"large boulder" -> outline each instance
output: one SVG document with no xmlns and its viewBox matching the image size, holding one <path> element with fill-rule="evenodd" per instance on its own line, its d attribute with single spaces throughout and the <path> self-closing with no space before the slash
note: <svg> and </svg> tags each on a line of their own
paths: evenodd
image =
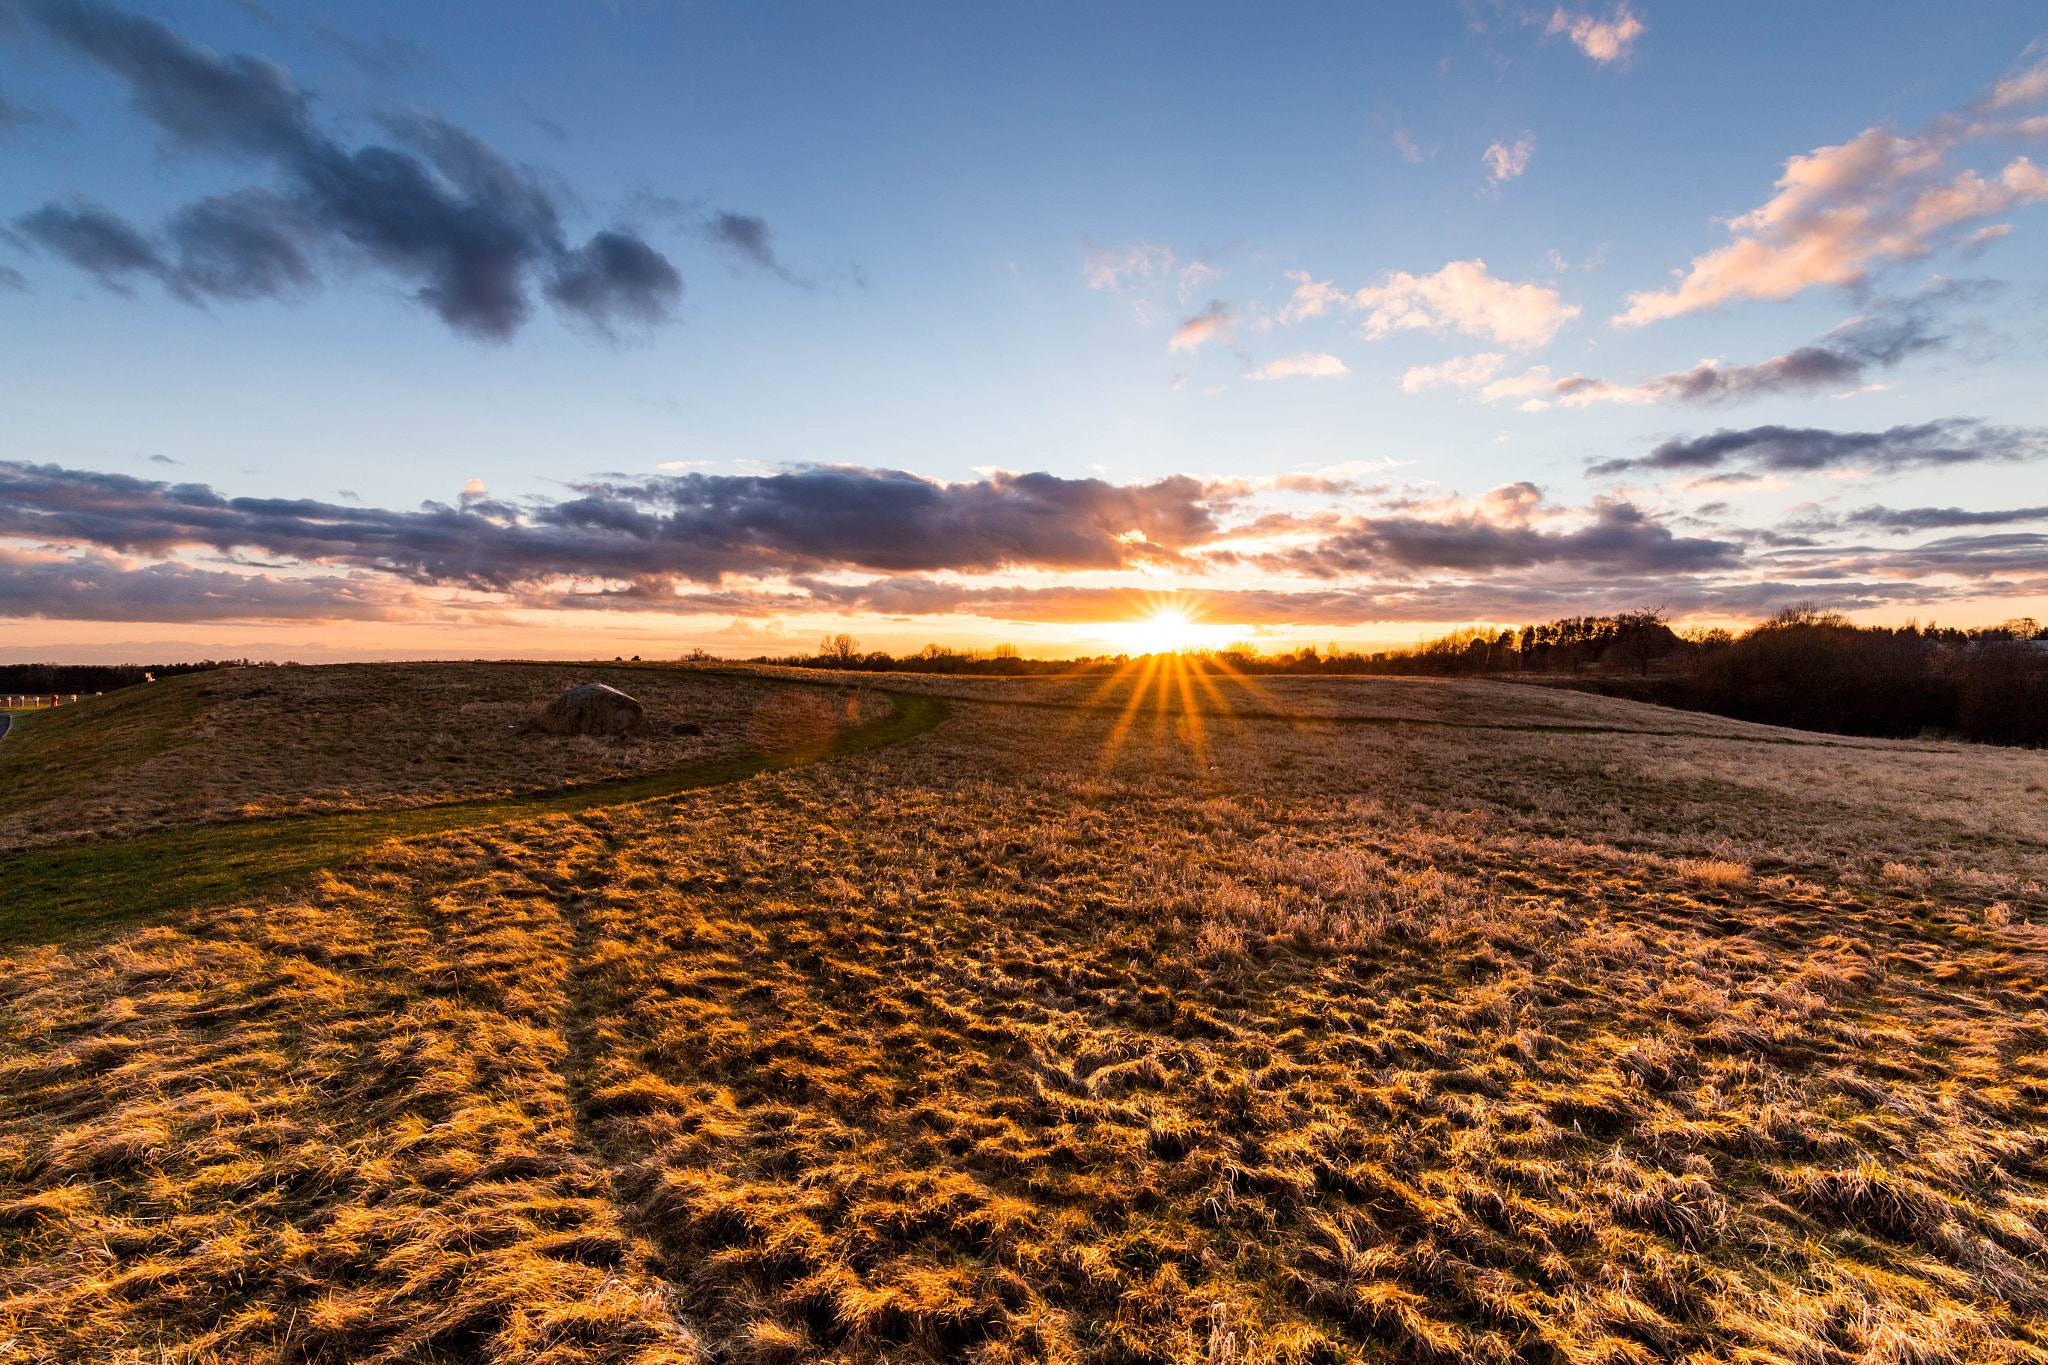
<svg viewBox="0 0 2048 1365">
<path fill-rule="evenodd" d="M 653 733 L 641 703 L 623 692 L 602 683 L 586 683 L 569 689 L 549 703 L 529 728 L 545 733 L 570 735 L 643 736 Z"/>
</svg>

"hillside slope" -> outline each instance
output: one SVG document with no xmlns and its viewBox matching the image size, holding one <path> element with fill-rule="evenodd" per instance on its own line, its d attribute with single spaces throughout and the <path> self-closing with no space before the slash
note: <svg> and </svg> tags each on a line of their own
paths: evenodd
<svg viewBox="0 0 2048 1365">
<path fill-rule="evenodd" d="M 0 746 L 0 849 L 45 845 L 233 819 L 405 807 L 547 789 L 796 746 L 886 712 L 888 701 L 871 693 L 785 686 L 768 679 L 721 678 L 660 665 L 443 663 L 334 665 L 230 669 L 163 680 L 71 706 L 26 715 Z M 523 733 L 518 728 L 566 688 L 587 681 L 610 683 L 643 701 L 657 734 L 632 742 Z M 678 723 L 695 724 L 697 733 L 675 733 Z"/>
</svg>

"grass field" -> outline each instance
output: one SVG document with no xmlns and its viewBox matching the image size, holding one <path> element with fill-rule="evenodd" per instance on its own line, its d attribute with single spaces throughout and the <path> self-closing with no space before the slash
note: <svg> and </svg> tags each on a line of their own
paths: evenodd
<svg viewBox="0 0 2048 1365">
<path fill-rule="evenodd" d="M 886 699 L 854 690 L 780 686 L 654 666 L 454 663 L 236 669 L 177 677 L 16 719 L 0 781 L 0 850 L 121 836 L 234 819 L 387 809 L 507 796 L 801 746 L 887 711 Z M 613 684 L 643 702 L 657 734 L 635 741 L 522 733 L 519 727 L 564 689 L 586 680 Z M 700 734 L 673 733 L 685 721 L 699 726 Z"/>
<path fill-rule="evenodd" d="M 1473 684 L 1298 679 L 1259 687 L 1138 671 L 1118 681 L 879 680 L 948 701 L 937 727 L 719 785 L 354 847 L 284 886 L 162 912 L 146 925 L 20 947 L 0 964 L 0 1360 L 397 1361 L 969 1360 L 1893 1363 L 2048 1361 L 2048 860 L 2041 815 L 2048 755 L 1937 744 L 1840 741 L 1583 697 Z M 775 689 L 778 679 L 696 676 L 693 686 Z M 307 821 L 201 825 L 220 838 Z"/>
</svg>

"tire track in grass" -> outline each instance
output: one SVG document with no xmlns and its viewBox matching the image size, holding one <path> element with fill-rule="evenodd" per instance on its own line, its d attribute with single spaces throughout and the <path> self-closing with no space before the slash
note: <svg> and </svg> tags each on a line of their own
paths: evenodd
<svg viewBox="0 0 2048 1365">
<path fill-rule="evenodd" d="M 622 779 L 509 797 L 312 817 L 288 817 L 206 826 L 125 840 L 67 845 L 0 854 L 0 949 L 66 939 L 215 901 L 338 863 L 384 842 L 651 800 L 844 757 L 905 741 L 936 727 L 948 713 L 945 699 L 894 693 L 894 710 L 879 720 L 841 730 L 832 737 L 787 750 L 698 763 Z"/>
</svg>

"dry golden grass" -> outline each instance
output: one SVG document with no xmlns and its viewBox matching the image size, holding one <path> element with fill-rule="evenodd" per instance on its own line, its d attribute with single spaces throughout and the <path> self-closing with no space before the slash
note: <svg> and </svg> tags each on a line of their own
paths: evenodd
<svg viewBox="0 0 2048 1365">
<path fill-rule="evenodd" d="M 532 664 L 365 664 L 232 670 L 180 678 L 104 698 L 97 705 L 43 713 L 0 742 L 0 850 L 230 819 L 399 807 L 544 789 L 803 744 L 841 725 L 886 714 L 888 700 L 866 692 L 784 687 L 767 680 L 720 678 L 673 667 Z M 564 689 L 583 681 L 608 682 L 641 700 L 657 733 L 648 740 L 623 740 L 521 733 L 518 727 Z M 90 744 L 106 712 L 161 728 L 124 736 L 124 753 Z M 672 734 L 681 721 L 701 725 L 700 735 Z"/>
<path fill-rule="evenodd" d="M 1169 664 L 1138 663 L 1111 674 L 1008 678 L 910 674 L 844 674 L 896 690 L 971 699 L 1041 705 L 1190 710 L 1221 716 L 1278 715 L 1305 720 L 1402 721 L 1491 728 L 1615 729 L 1636 732 L 1771 739 L 1816 744 L 1877 742 L 1746 723 L 1709 714 L 1652 706 L 1581 692 L 1480 679 L 1251 675 L 1228 672 L 1203 673 Z M 757 668 L 755 674 L 794 679 L 842 676 L 814 669 Z"/>
<path fill-rule="evenodd" d="M 1825 1365 L 2048 1360 L 2048 910 L 2035 839 L 2019 828 L 1976 835 L 1938 800 L 1879 810 L 1769 781 L 1645 772 L 1605 734 L 1259 721 L 960 703 L 948 725 L 902 748 L 677 799 L 394 847 L 287 897 L 205 911 L 92 948 L 37 950 L 0 963 L 0 1336 L 21 1360 L 890 1360 L 1640 1362 L 1665 1359 Z M 1756 764 L 1898 763 L 1900 750 L 1749 744 Z"/>
</svg>

